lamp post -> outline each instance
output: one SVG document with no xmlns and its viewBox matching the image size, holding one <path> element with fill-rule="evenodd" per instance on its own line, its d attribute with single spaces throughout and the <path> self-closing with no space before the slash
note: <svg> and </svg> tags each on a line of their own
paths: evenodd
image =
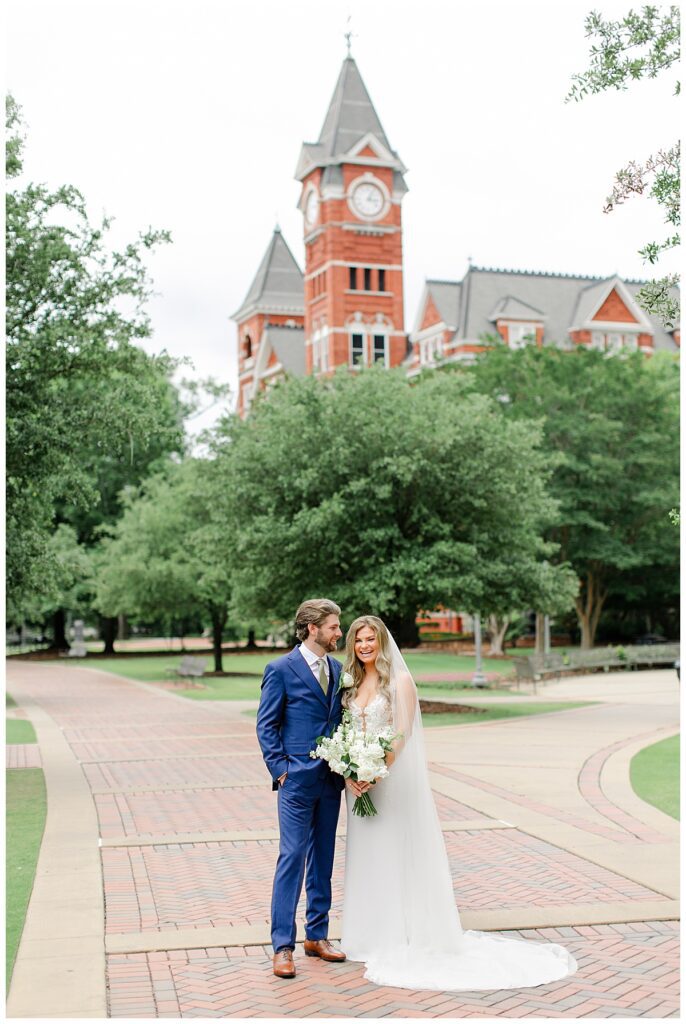
<svg viewBox="0 0 686 1024">
<path fill-rule="evenodd" d="M 476 660 L 475 667 L 471 682 L 473 687 L 482 688 L 486 685 L 486 679 L 482 670 L 481 633 L 481 624 L 480 613 L 475 613 L 473 617 L 474 625 L 474 636 Z"/>
<path fill-rule="evenodd" d="M 547 613 L 544 617 L 544 654 L 546 655 L 550 654 L 551 648 L 550 616 Z"/>
</svg>

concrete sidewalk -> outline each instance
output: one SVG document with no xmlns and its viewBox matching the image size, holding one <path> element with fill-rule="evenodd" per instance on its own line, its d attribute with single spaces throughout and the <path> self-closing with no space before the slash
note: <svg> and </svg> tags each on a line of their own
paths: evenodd
<svg viewBox="0 0 686 1024">
<path fill-rule="evenodd" d="M 36 727 L 48 788 L 48 820 L 33 894 L 8 1002 L 8 1016 L 208 1016 L 428 1016 L 668 1017 L 677 1015 L 678 823 L 640 801 L 628 785 L 628 763 L 639 748 L 677 731 L 679 689 L 673 672 L 650 672 L 576 678 L 547 685 L 537 699 L 599 700 L 596 706 L 536 717 L 426 730 L 431 777 L 465 928 L 512 930 L 528 937 L 564 941 L 580 962 L 579 974 L 560 983 L 512 992 L 441 993 L 379 988 L 364 981 L 361 964 L 327 965 L 297 955 L 298 977 L 288 984 L 272 977 L 269 948 L 269 899 L 278 842 L 275 802 L 254 736 L 254 721 L 240 713 L 251 702 L 196 702 L 155 687 L 80 666 L 11 662 L 7 688 Z M 345 841 L 343 814 L 334 877 L 332 935 L 337 935 Z"/>
</svg>

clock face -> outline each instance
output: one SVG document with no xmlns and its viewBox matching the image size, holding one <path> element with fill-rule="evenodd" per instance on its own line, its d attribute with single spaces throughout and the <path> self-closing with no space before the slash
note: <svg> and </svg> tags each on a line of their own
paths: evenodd
<svg viewBox="0 0 686 1024">
<path fill-rule="evenodd" d="M 313 189 L 309 194 L 306 202 L 305 213 L 305 219 L 308 226 L 311 226 L 315 224 L 318 216 L 318 195 Z"/>
<path fill-rule="evenodd" d="M 368 218 L 374 218 L 380 215 L 385 203 L 385 198 L 383 193 L 378 186 L 370 182 L 366 182 L 357 186 L 353 192 L 352 201 L 355 211 L 362 216 Z"/>
</svg>

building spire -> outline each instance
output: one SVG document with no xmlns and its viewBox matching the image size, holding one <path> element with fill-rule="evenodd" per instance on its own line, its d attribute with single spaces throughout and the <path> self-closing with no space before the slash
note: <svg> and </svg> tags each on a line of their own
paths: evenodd
<svg viewBox="0 0 686 1024">
<path fill-rule="evenodd" d="M 351 42 L 353 35 L 350 25 L 351 19 L 351 15 L 349 15 L 346 22 L 347 30 L 345 34 L 344 32 L 344 37 L 346 41 L 347 49 L 347 57 L 350 58 L 351 56 Z"/>
<path fill-rule="evenodd" d="M 299 181 L 316 166 L 323 167 L 341 163 L 360 141 L 370 135 L 388 152 L 386 163 L 401 175 L 406 171 L 399 157 L 392 149 L 362 78 L 355 60 L 349 51 L 342 63 L 338 78 L 317 142 L 303 144 L 295 175 Z M 344 36 L 349 47 L 354 33 L 347 31 Z M 406 190 L 403 182 L 397 181 L 393 187 Z"/>
</svg>

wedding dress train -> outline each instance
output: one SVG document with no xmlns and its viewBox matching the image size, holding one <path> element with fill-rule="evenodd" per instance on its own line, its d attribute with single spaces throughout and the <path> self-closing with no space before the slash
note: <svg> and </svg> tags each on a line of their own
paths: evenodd
<svg viewBox="0 0 686 1024">
<path fill-rule="evenodd" d="M 352 814 L 353 799 L 347 789 L 347 833 L 341 946 L 350 960 L 366 962 L 365 978 L 377 984 L 416 989 L 459 990 L 493 990 L 536 986 L 566 977 L 578 969 L 574 958 L 560 945 L 512 939 L 490 933 L 463 931 L 455 901 L 445 845 L 429 783 L 416 690 L 395 642 L 390 700 L 378 694 L 364 712 L 353 703 L 348 707 L 355 721 L 372 733 L 392 722 L 394 729 L 404 734 L 405 742 L 387 776 L 373 787 L 370 794 L 378 812 L 376 817 L 359 817 Z"/>
</svg>

